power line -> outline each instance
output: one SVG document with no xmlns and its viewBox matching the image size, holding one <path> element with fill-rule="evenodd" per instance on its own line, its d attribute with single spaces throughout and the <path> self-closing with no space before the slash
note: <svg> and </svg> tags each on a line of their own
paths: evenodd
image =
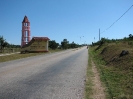
<svg viewBox="0 0 133 99">
<path fill-rule="evenodd" d="M 125 11 L 127 12 L 125 12 L 113 23 L 107 28 L 105 28 L 107 29 L 102 32 L 102 33 L 106 31 L 109 29 L 117 22 L 130 10 L 133 6 L 132 4 L 131 7 L 127 8 L 129 9 Z"/>
</svg>

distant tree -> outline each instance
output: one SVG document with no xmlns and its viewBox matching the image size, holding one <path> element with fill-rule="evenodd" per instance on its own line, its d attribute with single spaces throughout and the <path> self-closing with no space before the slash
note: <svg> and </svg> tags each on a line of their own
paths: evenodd
<svg viewBox="0 0 133 99">
<path fill-rule="evenodd" d="M 21 46 L 19 45 L 15 45 L 16 48 L 21 48 Z"/>
<path fill-rule="evenodd" d="M 71 44 L 71 48 L 76 48 L 77 46 L 74 42 L 74 40 Z"/>
<path fill-rule="evenodd" d="M 125 37 L 124 36 L 123 41 L 126 41 L 130 39 L 126 37 Z"/>
<path fill-rule="evenodd" d="M 132 39 L 133 39 L 133 35 L 131 34 L 129 34 L 129 38 Z"/>
<path fill-rule="evenodd" d="M 49 41 L 49 47 L 52 49 L 56 49 L 59 45 L 60 44 L 55 42 L 57 41 L 53 40 L 51 41 Z"/>
<path fill-rule="evenodd" d="M 69 41 L 66 40 L 68 39 L 64 39 L 61 43 L 61 47 L 64 49 L 68 49 L 69 47 Z"/>
<path fill-rule="evenodd" d="M 4 36 L 0 36 L 0 51 L 3 52 L 1 51 L 5 48 L 3 47 L 7 47 L 9 45 L 7 41 L 6 43 L 6 40 L 2 37 Z"/>
</svg>

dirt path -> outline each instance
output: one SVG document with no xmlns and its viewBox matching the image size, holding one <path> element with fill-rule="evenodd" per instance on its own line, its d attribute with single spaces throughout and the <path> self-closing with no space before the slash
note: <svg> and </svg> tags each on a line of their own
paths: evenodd
<svg viewBox="0 0 133 99">
<path fill-rule="evenodd" d="M 94 74 L 93 80 L 93 84 L 94 84 L 92 88 L 93 89 L 93 93 L 92 98 L 95 99 L 105 99 L 106 98 L 105 95 L 104 90 L 105 90 L 102 85 L 100 79 L 99 74 L 95 65 L 93 61 L 92 62 L 92 71 Z"/>
</svg>

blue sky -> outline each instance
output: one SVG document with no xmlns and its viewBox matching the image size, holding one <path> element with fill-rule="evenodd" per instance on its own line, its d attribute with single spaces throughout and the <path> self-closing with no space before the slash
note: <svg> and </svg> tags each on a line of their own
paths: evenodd
<svg viewBox="0 0 133 99">
<path fill-rule="evenodd" d="M 73 40 L 76 43 L 81 44 L 85 43 L 90 44 L 99 40 L 99 27 L 101 31 L 102 32 L 107 28 L 121 16 L 127 9 L 133 5 L 133 0 L 0 0 L 0 36 L 3 36 L 9 43 L 16 44 L 21 44 L 21 38 L 22 22 L 25 15 L 27 16 L 30 22 L 31 28 L 31 38 L 36 36 L 43 37 L 48 37 L 52 40 L 54 40 L 59 43 L 65 39 L 67 39 L 70 44 Z M 126 37 L 128 37 L 129 34 L 133 34 L 133 6 L 124 16 L 109 29 L 103 33 L 102 34 L 101 32 L 101 37 L 103 37 L 111 39 L 118 39 Z M 94 39 L 95 36 L 95 40 Z"/>
</svg>

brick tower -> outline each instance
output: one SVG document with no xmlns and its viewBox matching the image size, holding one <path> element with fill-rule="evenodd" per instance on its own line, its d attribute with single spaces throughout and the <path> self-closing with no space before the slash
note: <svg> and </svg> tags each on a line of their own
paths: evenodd
<svg viewBox="0 0 133 99">
<path fill-rule="evenodd" d="M 25 45 L 26 43 L 27 45 L 30 40 L 30 23 L 27 17 L 28 16 L 25 16 L 22 23 L 22 34 L 21 43 L 21 47 Z"/>
</svg>

